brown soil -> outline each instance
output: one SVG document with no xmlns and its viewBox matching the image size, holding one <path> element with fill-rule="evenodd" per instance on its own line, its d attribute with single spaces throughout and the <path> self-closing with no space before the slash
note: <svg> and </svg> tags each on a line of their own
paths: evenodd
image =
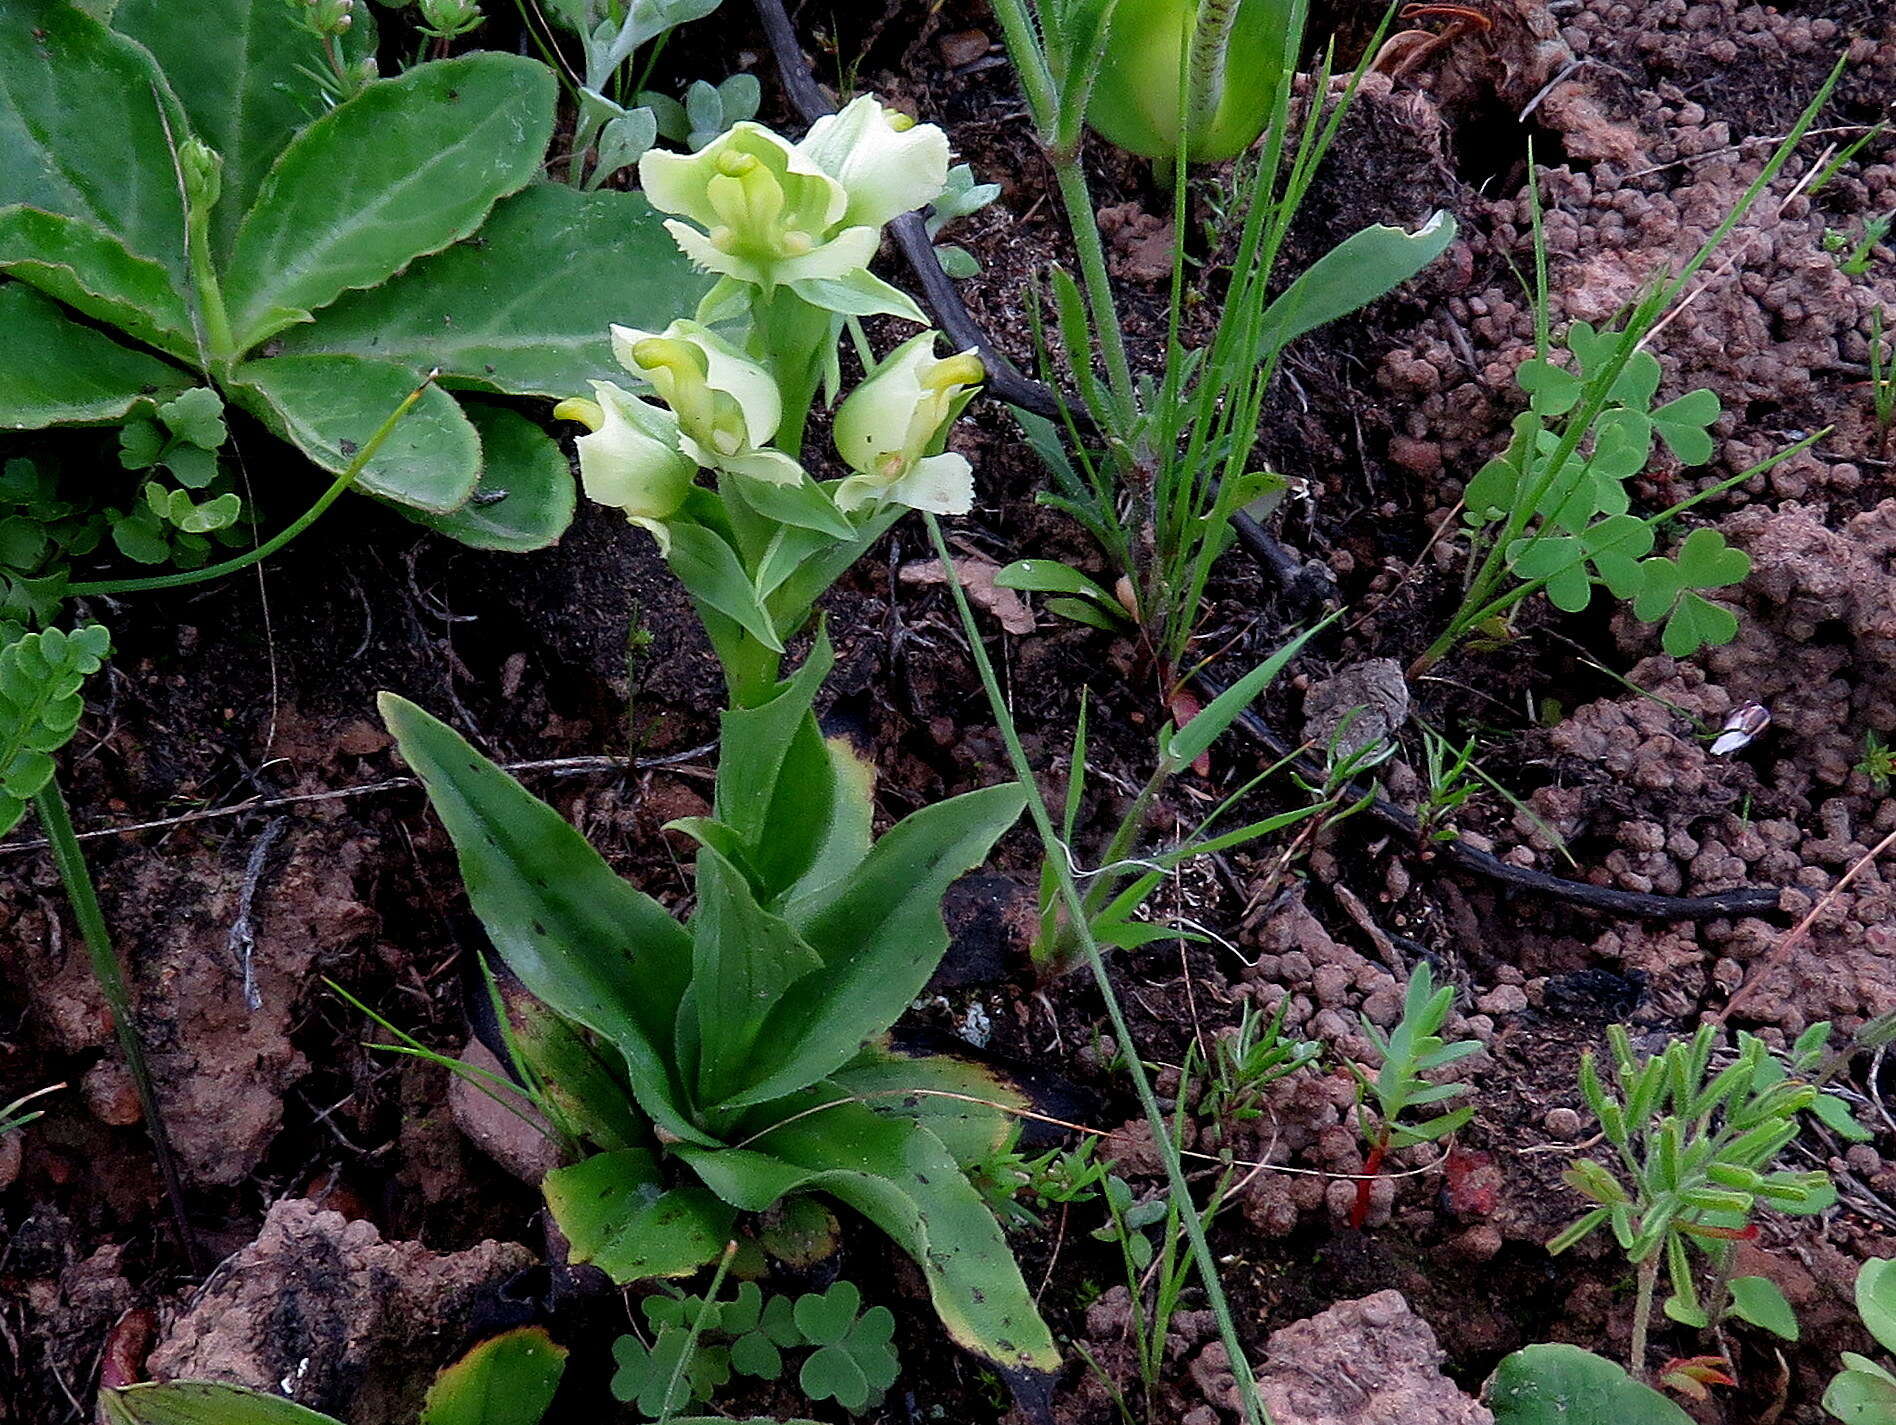
<svg viewBox="0 0 1896 1425">
<path fill-rule="evenodd" d="M 1507 431 L 1533 316 L 1512 269 L 1527 263 L 1526 142 L 1543 165 L 1555 319 L 1610 317 L 1655 268 L 1682 261 L 1737 198 L 1842 49 L 1854 64 L 1811 141 L 1738 228 L 1692 304 L 1654 344 L 1670 395 L 1705 384 L 1725 402 L 1711 467 L 1655 470 L 1634 497 L 1655 508 L 1827 426 L 1815 449 L 1695 510 L 1753 556 L 1740 641 L 1683 664 L 1659 654 L 1654 631 L 1608 612 L 1527 617 L 1508 646 L 1458 654 L 1412 688 L 1417 712 L 1457 738 L 1481 731 L 1483 763 L 1535 816 L 1485 792 L 1458 818 L 1467 836 L 1522 866 L 1666 895 L 1782 886 L 1781 915 L 1697 923 L 1619 921 L 1459 875 L 1364 818 L 1338 823 L 1292 867 L 1268 841 L 1177 879 L 1164 907 L 1216 936 L 1122 956 L 1115 966 L 1140 1055 L 1173 1067 L 1254 1003 L 1337 1056 L 1369 1059 L 1358 1016 L 1391 1023 L 1408 966 L 1426 956 L 1459 990 L 1450 1032 L 1487 1045 L 1459 1067 L 1480 1105 L 1455 1169 L 1379 1182 L 1366 1232 L 1345 1225 L 1362 1159 L 1346 1076 L 1303 1076 L 1276 1085 L 1258 1121 L 1191 1130 L 1187 1147 L 1292 1169 L 1248 1178 L 1213 1230 L 1245 1341 L 1276 1356 L 1289 1324 L 1347 1300 L 1402 1324 L 1402 1350 L 1472 1390 L 1508 1349 L 1548 1338 L 1624 1353 L 1629 1273 L 1593 1243 L 1556 1262 L 1540 1245 L 1579 1210 L 1558 1176 L 1577 1131 L 1575 1065 L 1613 1021 L 1660 1040 L 1718 1009 L 1792 923 L 1896 823 L 1896 802 L 1856 767 L 1868 732 L 1896 742 L 1896 473 L 1867 412 L 1870 313 L 1896 310 L 1896 251 L 1847 277 L 1823 239 L 1896 207 L 1896 144 L 1868 146 L 1814 199 L 1791 191 L 1830 140 L 1849 141 L 1896 93 L 1896 19 L 1875 0 L 1810 0 L 1778 10 L 1726 0 L 1496 0 L 1492 28 L 1432 49 L 1400 77 L 1372 76 L 1285 255 L 1292 272 L 1359 227 L 1453 211 L 1462 233 L 1444 260 L 1401 292 L 1299 344 L 1271 397 L 1261 452 L 1302 485 L 1275 528 L 1297 556 L 1325 561 L 1361 622 L 1321 643 L 1262 709 L 1277 728 L 1301 727 L 1303 688 L 1375 658 L 1411 659 L 1454 605 L 1467 548 L 1429 537 Z M 555 550 L 509 558 L 461 551 L 363 503 L 321 524 L 256 579 L 94 608 L 119 649 L 67 763 L 67 786 L 135 991 L 197 1227 L 213 1257 L 282 1249 L 288 1200 L 337 1261 L 310 1312 L 340 1310 L 362 1258 L 411 1249 L 457 1282 L 434 1363 L 495 1315 L 468 1300 L 544 1247 L 535 1195 L 465 1142 L 440 1071 L 365 1048 L 380 1036 L 327 982 L 444 1052 L 463 1045 L 480 937 L 435 821 L 374 720 L 373 693 L 389 687 L 430 706 L 503 761 L 628 755 L 646 765 L 526 774 L 622 871 L 674 904 L 689 894 L 680 844 L 658 829 L 708 797 L 718 674 L 648 539 L 590 509 Z M 51 1081 L 73 1084 L 0 1164 L 0 1424 L 84 1420 L 109 1333 L 141 1307 L 172 1334 L 205 1301 L 172 1240 L 99 995 L 30 823 L 0 848 L 0 1102 Z M 961 156 L 1006 193 L 955 235 L 984 265 L 962 288 L 978 322 L 1027 365 L 1032 274 L 1070 258 L 1047 173 L 977 0 L 909 1 L 866 20 L 814 3 L 798 18 L 826 77 L 844 72 L 948 128 Z M 831 597 L 841 656 L 828 712 L 873 747 L 886 815 L 1002 776 L 1005 760 L 944 591 L 896 574 L 928 552 L 906 524 Z M 1019 830 L 955 919 L 963 935 L 912 1027 L 968 1035 L 1059 1077 L 1067 1115 L 1117 1127 L 1110 1151 L 1141 1194 L 1162 1179 L 1083 976 L 1038 991 L 1026 971 L 1023 902 L 1038 846 Z M 1782 1387 L 1782 1421 L 1810 1422 L 1839 1348 L 1867 1349 L 1847 1305 L 1856 1261 L 1893 1250 L 1896 1142 L 1861 1148 L 1811 1137 L 1799 1150 L 1841 1174 L 1843 1204 L 1819 1219 L 1770 1219 L 1750 1266 L 1780 1279 L 1806 1322 L 1784 1381 L 1762 1340 L 1735 1340 L 1742 1384 L 1704 1419 L 1757 1419 Z M 1113 1382 L 1076 1367 L 1058 1397 L 1062 1422 L 1110 1421 L 1120 1392 L 1141 1419 L 1233 1419 L 1207 1313 L 1189 1292 L 1147 1414 L 1128 1348 L 1121 1259 L 1079 1207 L 1017 1243 L 1055 1329 L 1086 1346 Z M 1093 698 L 1089 833 L 1110 826 L 1147 770 L 1158 721 L 1148 670 L 1110 638 L 1042 617 L 1035 633 L 992 637 L 1030 752 L 1056 792 L 1083 689 Z M 1741 1015 L 1774 1043 L 1823 1018 L 1845 1031 L 1896 1005 L 1896 883 L 1867 868 Z M 1003 411 L 986 406 L 964 436 L 984 498 L 953 535 L 966 556 L 1105 562 L 1069 521 L 1032 500 L 1044 479 Z M 843 1266 L 899 1311 L 905 1376 L 877 1420 L 1002 1418 L 1006 1392 L 939 1340 L 914 1271 L 859 1235 Z M 1135 360 L 1156 362 L 1165 291 L 1148 221 L 1167 207 L 1143 168 L 1095 144 L 1095 198 L 1110 220 Z M 1243 667 L 1281 644 L 1297 613 L 1240 549 L 1213 585 L 1203 643 Z M 569 1340 L 610 1343 L 624 1309 L 559 1277 L 510 1286 L 508 1312 L 553 1318 Z M 351 1350 L 404 1350 L 369 1328 L 333 1342 L 323 1403 L 362 1425 L 400 1419 L 386 1378 L 345 1400 Z M 1734 758 L 1711 758 L 1685 718 L 1589 667 L 1595 662 L 1712 726 L 1745 700 L 1772 710 L 1769 732 Z M 749 30 L 667 55 L 678 75 L 723 72 L 733 52 L 766 72 L 766 119 L 789 122 Z M 1179 826 L 1259 765 L 1235 742 L 1164 811 Z M 1362 42 L 1382 6 L 1339 2 L 1315 26 Z M 1419 745 L 1382 773 L 1392 798 L 1415 798 Z M 1697 1354 L 1694 1334 L 1666 1326 L 1659 1347 Z M 1391 1173 L 1425 1165 L 1428 1151 L 1393 1154 Z M 732 1406 L 797 1411 L 787 1395 Z M 1849 1089 L 1881 1106 L 1861 1066 Z"/>
</svg>

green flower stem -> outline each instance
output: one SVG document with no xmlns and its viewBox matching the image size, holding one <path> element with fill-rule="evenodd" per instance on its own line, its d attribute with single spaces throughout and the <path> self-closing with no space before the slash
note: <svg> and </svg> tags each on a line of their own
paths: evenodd
<svg viewBox="0 0 1896 1425">
<path fill-rule="evenodd" d="M 1039 31 L 1023 0 L 993 0 L 992 8 L 1000 22 L 1006 47 L 1013 63 L 1037 129 L 1043 142 L 1051 139 L 1056 118 L 1057 102 L 1055 83 Z"/>
<path fill-rule="evenodd" d="M 1083 900 L 1000 687 L 937 518 L 925 513 L 924 518 L 956 605 L 982 683 L 1007 748 L 1012 769 L 1026 795 L 1028 812 L 1042 841 L 1074 933 L 1097 984 L 1155 1144 L 1165 1164 L 1169 1189 L 1180 1208 L 1180 1219 L 1239 1388 L 1247 1425 L 1271 1425 L 1271 1418 L 1257 1388 L 1256 1379 L 1239 1338 L 1198 1211 L 1192 1210 L 1193 1193 L 1150 1079 L 1140 1059 L 1101 952 L 1087 920 Z"/>
<path fill-rule="evenodd" d="M 221 370 L 236 359 L 239 354 L 216 270 L 210 253 L 209 230 L 210 205 L 193 204 L 187 220 L 187 248 L 194 290 L 197 296 L 212 369 Z"/>
<path fill-rule="evenodd" d="M 183 1187 L 133 1019 L 130 998 L 120 961 L 112 945 L 94 885 L 56 777 L 33 799 L 96 978 L 107 1001 L 116 1035 L 135 1087 L 181 1247 L 193 1270 L 201 1271 L 206 1263 L 185 1211 Z"/>
<path fill-rule="evenodd" d="M 1085 175 L 1077 154 L 1063 156 L 1049 153 L 1079 259 L 1095 336 L 1104 359 L 1108 380 L 1123 423 L 1130 426 L 1137 413 L 1137 398 L 1108 272 L 1105 254 Z"/>
<path fill-rule="evenodd" d="M 1629 1355 L 1630 1372 L 1636 1380 L 1643 1382 L 1647 1379 L 1646 1360 L 1650 1322 L 1659 1268 L 1660 1252 L 1656 1247 L 1638 1268 L 1636 1301 Z"/>
<path fill-rule="evenodd" d="M 67 597 L 105 596 L 186 587 L 236 573 L 274 554 L 314 523 L 339 497 L 349 489 L 398 424 L 437 377 L 433 371 L 396 408 L 362 447 L 347 467 L 305 513 L 270 540 L 234 558 L 197 570 L 135 579 L 88 581 L 67 586 Z"/>
</svg>

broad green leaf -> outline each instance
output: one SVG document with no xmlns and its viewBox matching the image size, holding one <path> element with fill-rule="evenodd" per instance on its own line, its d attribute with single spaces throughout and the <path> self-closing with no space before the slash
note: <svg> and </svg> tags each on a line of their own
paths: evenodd
<svg viewBox="0 0 1896 1425">
<path fill-rule="evenodd" d="M 718 1256 L 729 1239 L 734 1217 L 728 1205 L 697 1185 L 666 1189 L 659 1180 L 657 1162 L 649 1152 L 635 1149 L 599 1154 L 548 1174 L 542 1186 L 551 1214 L 570 1243 L 573 1261 L 594 1263 L 618 1284 L 652 1278 L 687 1276 Z"/>
<path fill-rule="evenodd" d="M 559 1386 L 568 1352 L 538 1326 L 517 1328 L 480 1343 L 439 1374 L 427 1394 L 417 1425 L 539 1425 Z"/>
<path fill-rule="evenodd" d="M 888 1029 L 923 988 L 947 948 L 948 936 L 939 905 L 951 882 L 983 861 L 993 845 L 1018 817 L 1025 801 L 1018 785 L 1002 784 L 940 802 L 911 814 L 878 841 L 854 873 L 837 883 L 832 893 L 799 914 L 795 927 L 823 961 L 822 970 L 794 984 L 773 1010 L 761 1036 L 756 1070 L 748 1087 L 723 1101 L 729 1107 L 766 1102 L 814 1083 L 848 1064 L 865 1042 Z"/>
<path fill-rule="evenodd" d="M 0 209 L 0 271 L 34 286 L 85 315 L 108 324 L 180 360 L 196 363 L 198 348 L 188 311 L 164 263 L 131 254 L 122 240 L 86 219 L 20 206 Z"/>
<path fill-rule="evenodd" d="M 0 429 L 25 430 L 65 424 L 99 424 L 119 420 L 141 403 L 170 398 L 191 384 L 190 378 L 177 368 L 150 355 L 121 346 L 104 333 L 70 318 L 57 303 L 22 283 L 0 282 L 0 377 Z"/>
<path fill-rule="evenodd" d="M 222 155 L 221 196 L 211 215 L 212 249 L 220 261 L 229 256 L 238 224 L 254 200 L 272 163 L 299 130 L 324 113 L 328 101 L 313 75 L 328 68 L 321 41 L 307 26 L 286 18 L 277 0 L 120 0 L 111 21 L 115 30 L 143 44 L 164 72 L 187 115 L 193 135 Z M 375 25 L 372 7 L 358 4 L 339 48 L 346 63 L 375 53 Z"/>
<path fill-rule="evenodd" d="M 554 545 L 571 523 L 576 503 L 576 486 L 565 454 L 537 424 L 509 408 L 468 400 L 461 408 L 480 440 L 480 478 L 473 494 L 460 508 L 446 515 L 414 513 L 416 521 L 474 548 L 524 552 Z"/>
<path fill-rule="evenodd" d="M 754 707 L 728 709 L 720 715 L 720 754 L 715 797 L 721 818 L 732 827 L 747 850 L 757 845 L 770 821 L 770 805 L 780 782 L 783 763 L 797 734 L 804 727 L 818 692 L 834 664 L 834 653 L 826 629 L 820 628 L 810 652 L 794 675 L 778 684 L 777 695 Z"/>
<path fill-rule="evenodd" d="M 830 1106 L 782 1122 L 747 1149 L 704 1149 L 686 1146 L 677 1150 L 715 1192 L 741 1210 L 760 1211 L 792 1192 L 819 1189 L 846 1203 L 892 1237 L 922 1267 L 936 1311 L 954 1341 L 1008 1369 L 1044 1372 L 1057 1368 L 1058 1354 L 995 1219 L 939 1139 L 913 1120 L 879 1113 L 820 1091 L 771 1106 L 771 1111 L 795 1114 L 830 1101 Z"/>
<path fill-rule="evenodd" d="M 1796 1314 L 1775 1282 L 1762 1276 L 1734 1277 L 1729 1283 L 1732 1299 L 1732 1310 L 1741 1318 L 1788 1341 L 1798 1341 L 1800 1332 Z"/>
<path fill-rule="evenodd" d="M 99 1401 L 108 1425 L 340 1425 L 331 1417 L 278 1397 L 235 1385 L 207 1382 L 180 1381 L 160 1383 L 146 1383 L 100 1391 Z"/>
<path fill-rule="evenodd" d="M 1574 1345 L 1550 1343 L 1529 1346 L 1503 1359 L 1483 1392 L 1497 1425 L 1691 1425 L 1691 1417 L 1661 1394 L 1634 1380 L 1619 1365 Z"/>
<path fill-rule="evenodd" d="M 607 1151 L 650 1145 L 650 1126 L 638 1110 L 623 1056 L 607 1041 L 581 1028 L 529 994 L 519 980 L 500 970 L 494 977 L 508 1021 L 506 1040 L 523 1077 L 530 1077 L 539 1089 L 549 1116 L 572 1140 L 586 1140 Z"/>
<path fill-rule="evenodd" d="M 187 290 L 182 199 L 172 159 L 173 145 L 188 136 L 183 112 L 147 51 L 62 0 L 10 0 L 0 15 L 0 209 L 17 203 L 83 220 L 119 240 L 130 253 L 163 264 L 179 293 Z"/>
<path fill-rule="evenodd" d="M 616 1045 L 625 1056 L 639 1105 L 651 1119 L 678 1138 L 707 1142 L 683 1111 L 688 1099 L 674 1069 L 673 1021 L 690 972 L 691 938 L 663 907 L 619 877 L 573 827 L 444 724 L 402 698 L 384 692 L 378 701 L 385 720 L 455 843 L 470 902 L 501 956 L 532 993 L 554 1009 Z"/>
<path fill-rule="evenodd" d="M 537 182 L 496 204 L 476 240 L 422 259 L 378 288 L 344 295 L 314 322 L 282 333 L 282 350 L 293 352 L 342 352 L 440 368 L 449 383 L 561 398 L 586 392 L 588 380 L 624 376 L 612 355 L 608 333 L 610 322 L 659 331 L 679 312 L 690 312 L 708 283 L 694 273 L 642 195 L 608 190 L 585 194 L 561 184 Z"/>
<path fill-rule="evenodd" d="M 1865 1327 L 1885 1350 L 1896 1352 L 1896 1258 L 1876 1258 L 1865 1262 L 1859 1271 L 1855 1284 L 1855 1302 Z"/>
<path fill-rule="evenodd" d="M 978 1164 L 1005 1147 L 1020 1124 L 1019 1113 L 1031 1106 L 1027 1095 L 997 1067 L 945 1054 L 909 1054 L 882 1043 L 870 1047 L 829 1081 L 836 1087 L 865 1101 L 872 1110 L 911 1118 L 928 1128 L 965 1169 Z"/>
<path fill-rule="evenodd" d="M 376 81 L 305 129 L 273 165 L 237 234 L 225 281 L 225 294 L 239 348 L 244 350 L 328 305 L 348 289 L 374 287 L 423 254 L 435 252 L 475 232 L 498 199 L 524 186 L 537 172 L 552 132 L 556 82 L 546 65 L 521 57 L 489 52 L 421 64 L 395 79 Z"/>
<path fill-rule="evenodd" d="M 1456 221 L 1444 210 L 1436 213 L 1413 234 L 1396 227 L 1375 224 L 1352 235 L 1316 261 L 1273 301 L 1260 318 L 1259 361 L 1265 360 L 1303 334 L 1364 307 L 1409 280 L 1440 255 L 1456 237 Z"/>
<path fill-rule="evenodd" d="M 319 467 L 339 474 L 422 379 L 414 370 L 394 363 L 335 355 L 272 357 L 244 363 L 233 370 L 226 392 L 237 402 L 299 448 Z M 459 510 L 476 490 L 481 472 L 481 438 L 450 394 L 431 385 L 358 476 L 357 487 L 403 505 L 440 515 Z"/>
<path fill-rule="evenodd" d="M 698 852 L 695 883 L 699 903 L 691 921 L 693 968 L 690 996 L 697 1012 L 699 1049 L 698 1100 L 716 1104 L 743 1089 L 758 1037 L 768 1015 L 795 982 L 824 968 L 823 961 L 786 921 L 760 907 L 744 875 L 709 845 Z"/>
</svg>

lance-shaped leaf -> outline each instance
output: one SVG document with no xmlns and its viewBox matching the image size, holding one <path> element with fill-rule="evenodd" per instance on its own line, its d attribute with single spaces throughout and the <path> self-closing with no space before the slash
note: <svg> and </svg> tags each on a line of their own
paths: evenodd
<svg viewBox="0 0 1896 1425">
<path fill-rule="evenodd" d="M 270 167 L 297 132 L 323 113 L 327 102 L 315 76 L 328 67 L 321 40 L 306 25 L 286 20 L 280 7 L 265 0 L 118 0 L 111 18 L 113 29 L 142 43 L 163 70 L 188 117 L 193 135 L 219 152 L 223 160 L 220 197 L 210 216 L 213 250 L 220 260 L 229 254 L 239 222 L 255 198 Z M 372 7 L 357 4 L 349 28 L 338 42 L 345 64 L 375 53 L 375 25 Z"/>
<path fill-rule="evenodd" d="M 691 922 L 693 971 L 690 999 L 697 1013 L 699 1053 L 698 1098 L 716 1104 L 744 1087 L 754 1048 L 769 1013 L 794 983 L 823 968 L 823 961 L 786 921 L 760 907 L 744 874 L 708 845 L 698 853 L 696 883 L 699 904 Z"/>
<path fill-rule="evenodd" d="M 143 401 L 170 399 L 192 384 L 178 368 L 150 355 L 122 346 L 100 331 L 73 320 L 54 301 L 21 283 L 0 283 L 0 384 L 0 429 L 25 430 L 68 424 L 98 424 L 119 420 Z"/>
<path fill-rule="evenodd" d="M 634 1149 L 596 1155 L 548 1174 L 543 1189 L 553 1217 L 571 1244 L 573 1261 L 594 1263 L 617 1283 L 688 1275 L 718 1256 L 730 1237 L 734 1216 L 727 1203 L 697 1184 L 667 1189 L 660 1180 L 657 1162 L 648 1151 Z"/>
<path fill-rule="evenodd" d="M 717 1194 L 744 1211 L 761 1211 L 792 1192 L 820 1190 L 844 1202 L 882 1229 L 921 1265 L 935 1309 L 954 1340 L 1009 1371 L 1047 1372 L 1058 1366 L 1058 1354 L 994 1217 L 940 1140 L 912 1118 L 884 1115 L 821 1090 L 771 1105 L 768 1112 L 786 1118 L 747 1149 L 679 1148 L 679 1153 Z"/>
<path fill-rule="evenodd" d="M 79 311 L 179 359 L 195 363 L 198 351 L 189 313 L 164 263 L 134 255 L 120 239 L 89 220 L 22 206 L 0 209 L 0 271 L 35 287 Z"/>
<path fill-rule="evenodd" d="M 378 288 L 346 294 L 314 322 L 282 333 L 282 350 L 290 352 L 339 352 L 441 368 L 448 382 L 516 394 L 564 398 L 588 390 L 587 381 L 624 376 L 612 353 L 607 322 L 661 331 L 677 313 L 691 311 L 709 281 L 693 271 L 642 195 L 606 190 L 586 194 L 561 184 L 539 182 L 498 203 L 474 240 L 420 260 Z"/>
<path fill-rule="evenodd" d="M 460 409 L 476 431 L 480 444 L 480 477 L 474 492 L 460 508 L 445 515 L 415 511 L 410 518 L 472 547 L 522 553 L 554 544 L 571 523 L 576 503 L 575 483 L 565 455 L 537 424 L 510 408 L 474 401 L 464 401 Z"/>
<path fill-rule="evenodd" d="M 20 204 L 85 220 L 119 240 L 131 254 L 161 262 L 179 292 L 187 291 L 182 196 L 172 159 L 173 145 L 188 136 L 185 119 L 164 78 L 146 51 L 64 0 L 10 0 L 0 21 L 0 208 Z"/>
<path fill-rule="evenodd" d="M 679 1139 L 708 1141 L 684 1113 L 688 1099 L 674 1069 L 673 1021 L 690 972 L 690 936 L 661 906 L 620 878 L 566 820 L 478 752 L 449 727 L 402 698 L 384 692 L 378 701 L 384 718 L 456 845 L 470 902 L 502 957 L 530 991 L 551 1007 L 616 1045 L 625 1056 L 637 1101 L 648 1117 Z"/>
<path fill-rule="evenodd" d="M 1360 309 L 1410 279 L 1440 255 L 1454 239 L 1458 228 L 1452 216 L 1440 210 L 1413 233 L 1385 225 L 1373 225 L 1350 236 L 1315 262 L 1273 301 L 1260 319 L 1258 360 L 1265 360 L 1307 332 Z"/>
<path fill-rule="evenodd" d="M 278 433 L 293 442 L 319 467 L 339 474 L 422 379 L 418 372 L 397 364 L 337 355 L 275 357 L 243 363 L 233 371 L 226 393 Z M 475 491 L 481 474 L 481 439 L 451 395 L 431 385 L 358 475 L 359 488 L 422 511 L 446 514 L 460 509 Z"/>
<path fill-rule="evenodd" d="M 239 1386 L 212 1382 L 179 1381 L 159 1383 L 144 1383 L 100 1392 L 99 1402 L 108 1425 L 341 1425 L 332 1417 L 273 1395 Z"/>
<path fill-rule="evenodd" d="M 237 234 L 226 277 L 225 292 L 238 345 L 243 350 L 322 309 L 347 290 L 375 286 L 423 254 L 436 252 L 474 232 L 498 199 L 524 186 L 537 171 L 552 132 L 556 84 L 548 67 L 523 57 L 483 53 L 420 65 L 395 79 L 374 82 L 303 131 L 273 165 Z"/>
<path fill-rule="evenodd" d="M 539 1425 L 557 1392 L 568 1352 L 541 1327 L 527 1325 L 479 1343 L 438 1375 L 424 1402 L 417 1425 Z"/>
<path fill-rule="evenodd" d="M 911 814 L 878 841 L 859 867 L 792 922 L 822 960 L 822 970 L 795 983 L 774 1008 L 760 1037 L 751 1084 L 723 1101 L 729 1107 L 766 1102 L 819 1081 L 854 1059 L 864 1043 L 885 1031 L 921 991 L 949 944 L 939 904 L 950 883 L 982 862 L 993 844 L 1019 816 L 1025 800 L 1019 786 L 1005 783 L 935 804 Z"/>
</svg>

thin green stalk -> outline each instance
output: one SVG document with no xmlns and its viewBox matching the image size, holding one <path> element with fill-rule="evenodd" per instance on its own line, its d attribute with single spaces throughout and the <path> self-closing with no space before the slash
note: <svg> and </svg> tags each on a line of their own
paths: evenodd
<svg viewBox="0 0 1896 1425">
<path fill-rule="evenodd" d="M 134 1085 L 182 1250 L 194 1272 L 204 1269 L 204 1258 L 185 1211 L 184 1190 L 133 1019 L 130 997 L 121 965 L 109 935 L 97 894 L 56 775 L 33 800 L 90 962 L 113 1019 L 115 1032 Z"/>
<path fill-rule="evenodd" d="M 1040 31 L 1023 0 L 993 0 L 992 9 L 1001 24 L 1005 45 L 1012 61 L 1036 128 L 1044 143 L 1052 139 L 1057 105 L 1055 82 Z"/>
<path fill-rule="evenodd" d="M 355 481 L 398 424 L 439 374 L 433 371 L 397 407 L 357 453 L 348 466 L 305 513 L 270 540 L 241 555 L 201 569 L 164 575 L 122 580 L 84 581 L 67 586 L 67 597 L 100 596 L 186 587 L 236 573 L 274 554 L 314 523 Z"/>
<path fill-rule="evenodd" d="M 1041 840 L 1076 937 L 1099 990 L 1155 1145 L 1165 1164 L 1169 1189 L 1179 1202 L 1192 1203 L 1192 1190 L 1149 1077 L 1134 1047 L 1133 1039 L 1098 943 L 1086 920 L 1082 898 L 1002 692 L 936 516 L 923 515 L 969 641 L 972 656 L 1005 743 L 1014 773 L 1027 797 L 1027 809 Z M 1196 1211 L 1186 1210 L 1182 1216 L 1190 1247 L 1233 1371 L 1249 1425 L 1271 1425 L 1219 1279 L 1217 1266 Z"/>
<path fill-rule="evenodd" d="M 727 1243 L 708 1289 L 694 1318 L 683 1350 L 675 1364 L 667 1386 L 662 1409 L 657 1425 L 667 1425 L 676 1418 L 677 1411 L 673 1403 L 685 1371 L 695 1354 L 699 1340 L 710 1319 L 719 1292 L 737 1251 L 738 1244 L 734 1240 Z"/>
<path fill-rule="evenodd" d="M 1656 1248 L 1638 1267 L 1636 1300 L 1629 1357 L 1630 1370 L 1635 1379 L 1643 1382 L 1646 1378 L 1646 1360 L 1649 1329 L 1659 1267 L 1659 1253 Z"/>
<path fill-rule="evenodd" d="M 1122 422 L 1129 425 L 1136 416 L 1137 398 L 1111 285 L 1104 250 L 1085 175 L 1077 155 L 1062 158 L 1049 153 L 1080 262 L 1081 272 L 1096 336 L 1105 365 L 1110 388 Z"/>
<path fill-rule="evenodd" d="M 198 300 L 213 367 L 221 370 L 225 364 L 233 362 L 239 354 L 216 270 L 211 256 L 208 226 L 210 206 L 194 204 L 187 220 L 187 246 L 194 290 Z"/>
</svg>

